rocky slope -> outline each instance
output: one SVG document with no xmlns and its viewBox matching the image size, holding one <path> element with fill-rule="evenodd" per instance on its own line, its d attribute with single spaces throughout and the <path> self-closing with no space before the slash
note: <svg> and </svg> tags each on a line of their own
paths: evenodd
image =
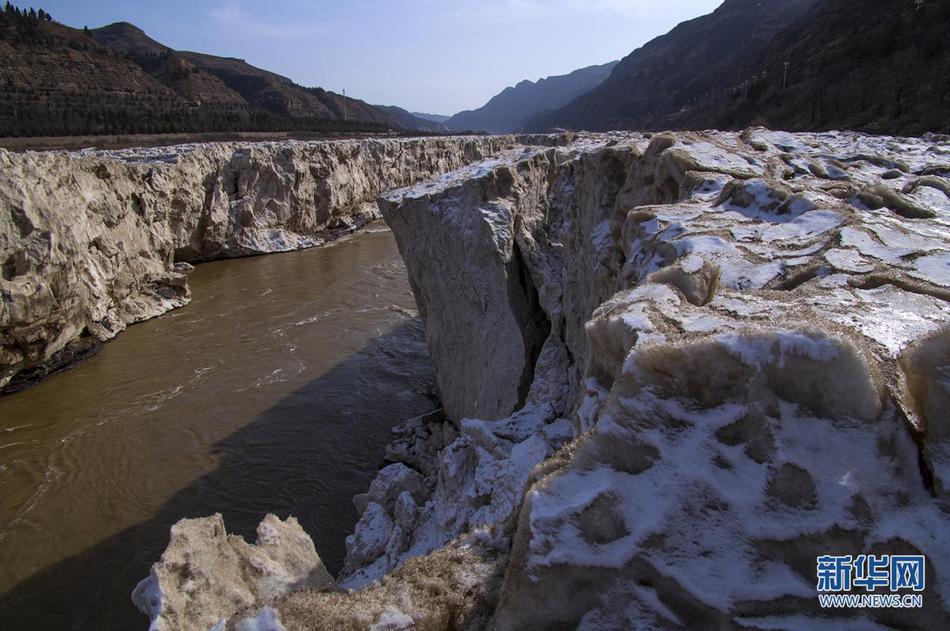
<svg viewBox="0 0 950 631">
<path fill-rule="evenodd" d="M 607 78 L 618 62 L 612 62 L 579 69 L 567 74 L 543 78 L 536 81 L 524 80 L 513 86 L 508 87 L 477 109 L 459 112 L 443 123 L 448 129 L 460 131 L 482 131 L 494 133 L 509 133 L 520 129 L 523 120 L 531 116 L 563 106 L 600 84 Z"/>
<path fill-rule="evenodd" d="M 730 66 L 718 68 L 691 86 L 693 94 L 707 93 L 707 104 L 692 103 L 666 121 L 668 126 L 721 128 L 740 126 L 753 121 L 790 130 L 847 128 L 879 133 L 920 134 L 929 131 L 950 133 L 950 121 L 946 114 L 950 100 L 950 78 L 942 69 L 950 66 L 950 49 L 944 36 L 950 25 L 950 4 L 932 0 L 890 2 L 886 0 L 824 0 L 765 44 L 750 50 Z M 784 62 L 789 62 L 786 78 Z M 712 108 L 708 101 L 719 101 Z"/>
<path fill-rule="evenodd" d="M 417 115 L 397 106 L 373 105 L 374 108 L 386 114 L 399 128 L 407 130 L 432 132 L 437 133 L 447 133 L 448 129 L 439 121 L 417 116 Z"/>
<path fill-rule="evenodd" d="M 692 96 L 690 86 L 720 65 L 729 66 L 739 54 L 771 40 L 773 35 L 801 15 L 817 0 L 726 0 L 714 12 L 682 23 L 669 32 L 650 41 L 621 60 L 607 79 L 596 87 L 555 110 L 541 113 L 525 121 L 524 128 L 537 129 L 561 126 L 566 128 L 600 130 L 613 129 L 652 129 L 641 120 L 647 113 L 656 116 L 649 121 L 663 127 L 663 118 L 672 114 L 682 105 L 684 92 Z"/>
<path fill-rule="evenodd" d="M 630 54 L 601 85 L 559 109 L 530 118 L 524 128 L 537 131 L 555 128 L 584 129 L 740 129 L 754 123 L 787 130 L 855 129 L 878 133 L 920 134 L 929 131 L 949 132 L 947 110 L 950 80 L 944 70 L 950 63 L 950 52 L 945 35 L 950 23 L 950 5 L 942 1 L 920 0 L 727 0 L 713 13 L 682 24 Z"/>
<path fill-rule="evenodd" d="M 446 412 L 407 422 L 387 452 L 390 463 L 355 504 L 362 512 L 339 583 L 352 593 L 305 590 L 242 608 L 218 600 L 214 611 L 233 627 L 315 628 L 332 619 L 341 628 L 401 629 L 692 628 L 942 628 L 950 610 L 950 550 L 944 534 L 950 526 L 950 430 L 947 425 L 950 330 L 950 144 L 943 138 L 878 138 L 849 133 L 793 134 L 754 129 L 738 133 L 589 136 L 563 148 L 528 147 L 385 196 L 382 212 L 395 233 L 422 314 Z M 925 554 L 927 583 L 921 609 L 821 609 L 816 598 L 817 555 Z M 163 557 L 152 577 L 182 570 Z M 165 612 L 152 610 L 155 629 L 167 623 Z"/>
<path fill-rule="evenodd" d="M 0 296 L 0 386 L 31 381 L 67 363 L 120 332 L 127 325 L 162 313 L 189 301 L 185 262 L 292 250 L 316 245 L 379 216 L 375 200 L 381 192 L 446 172 L 516 145 L 514 137 L 456 138 L 435 139 L 211 144 L 140 150 L 29 153 L 17 154 L 0 150 Z"/>
<path fill-rule="evenodd" d="M 415 117 L 400 108 L 382 108 L 318 88 L 303 87 L 283 76 L 255 67 L 240 59 L 175 50 L 156 41 L 132 24 L 123 21 L 92 30 L 78 30 L 53 21 L 11 11 L 0 11 L 0 53 L 5 62 L 0 69 L 0 81 L 6 87 L 0 95 L 0 136 L 42 136 L 141 133 L 255 131 L 384 131 L 388 129 L 444 131 L 439 125 Z"/>
</svg>

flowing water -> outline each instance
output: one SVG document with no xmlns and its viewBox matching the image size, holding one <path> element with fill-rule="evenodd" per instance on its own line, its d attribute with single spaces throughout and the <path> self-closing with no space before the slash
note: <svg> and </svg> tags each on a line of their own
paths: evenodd
<svg viewBox="0 0 950 631">
<path fill-rule="evenodd" d="M 404 269 L 390 232 L 377 225 L 333 246 L 294 253 L 208 263 L 191 273 L 192 304 L 129 329 L 87 361 L 21 393 L 0 397 L 0 629 L 144 629 L 148 621 L 131 606 L 129 594 L 167 544 L 169 526 L 182 517 L 223 513 L 228 529 L 253 540 L 256 525 L 266 512 L 297 516 L 332 573 L 340 570 L 345 539 L 358 518 L 350 498 L 365 490 L 380 465 L 392 425 L 435 407 L 433 377 Z"/>
</svg>

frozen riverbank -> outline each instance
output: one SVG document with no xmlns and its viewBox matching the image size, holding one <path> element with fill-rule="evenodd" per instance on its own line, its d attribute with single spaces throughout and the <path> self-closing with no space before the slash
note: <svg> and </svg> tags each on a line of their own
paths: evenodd
<svg viewBox="0 0 950 631">
<path fill-rule="evenodd" d="M 950 443 L 945 414 L 950 282 L 950 147 L 944 138 L 898 139 L 839 133 L 794 135 L 755 129 L 744 133 L 585 136 L 567 149 L 536 148 L 481 163 L 384 197 L 383 214 L 396 235 L 418 303 L 447 417 L 416 420 L 389 450 L 390 464 L 356 503 L 364 512 L 352 538 L 341 584 L 358 590 L 347 596 L 310 590 L 281 597 L 265 613 L 293 628 L 351 611 L 351 626 L 543 628 L 558 624 L 593 628 L 690 626 L 708 620 L 752 628 L 813 628 L 818 624 L 939 628 L 950 605 L 947 497 Z M 855 612 L 819 609 L 814 586 L 817 554 L 924 553 L 929 581 L 924 609 Z M 258 616 L 255 605 L 235 608 L 219 602 L 216 616 Z M 181 611 L 151 610 L 159 629 L 168 615 L 187 616 L 188 604 Z M 155 566 L 153 578 L 173 571 L 167 559 Z M 427 573 L 433 577 L 429 594 L 417 588 Z"/>
<path fill-rule="evenodd" d="M 321 244 L 379 217 L 375 199 L 382 192 L 449 171 L 517 145 L 515 136 L 310 142 L 228 143 L 104 151 L 17 153 L 0 150 L 0 291 L 4 297 L 0 311 L 0 387 L 29 384 L 84 355 L 128 326 L 187 303 L 190 296 L 186 274 L 189 262 L 294 250 Z"/>
</svg>

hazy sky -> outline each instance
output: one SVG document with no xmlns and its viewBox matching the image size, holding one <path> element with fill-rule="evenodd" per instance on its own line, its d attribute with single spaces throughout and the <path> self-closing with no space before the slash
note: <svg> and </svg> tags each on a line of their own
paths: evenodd
<svg viewBox="0 0 950 631">
<path fill-rule="evenodd" d="M 73 26 L 91 28 L 122 20 L 136 24 L 155 39 L 174 48 L 242 58 L 252 64 L 288 76 L 299 84 L 321 87 L 378 104 L 393 104 L 415 111 L 449 114 L 481 105 L 506 86 L 617 59 L 680 22 L 712 11 L 722 0 L 280 0 L 168 0 L 131 2 L 124 0 L 15 0 L 13 4 L 43 6 L 58 21 Z"/>
</svg>

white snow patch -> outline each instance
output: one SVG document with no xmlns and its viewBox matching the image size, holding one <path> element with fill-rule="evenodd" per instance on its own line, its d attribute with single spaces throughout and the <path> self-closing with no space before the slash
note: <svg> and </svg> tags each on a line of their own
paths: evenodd
<svg viewBox="0 0 950 631">
<path fill-rule="evenodd" d="M 858 273 L 864 273 L 873 271 L 874 266 L 865 259 L 857 252 L 851 249 L 846 249 L 836 248 L 826 252 L 824 256 L 828 263 L 837 269 Z"/>
<path fill-rule="evenodd" d="M 950 286 L 950 252 L 941 252 L 941 253 L 924 256 L 917 259 L 913 262 L 914 267 L 909 273 L 913 276 L 940 286 L 946 287 Z"/>
<path fill-rule="evenodd" d="M 804 357 L 820 362 L 829 362 L 838 356 L 838 342 L 821 332 L 807 333 L 799 331 L 782 330 L 776 332 L 775 336 L 750 335 L 739 333 L 719 334 L 713 339 L 730 353 L 747 365 L 759 368 L 767 364 L 775 363 L 780 367 L 784 367 L 786 359 L 789 355 Z"/>
<path fill-rule="evenodd" d="M 277 611 L 270 607 L 264 606 L 255 618 L 248 618 L 238 621 L 235 626 L 235 631 L 286 631 L 286 629 L 280 620 Z"/>
<path fill-rule="evenodd" d="M 692 274 L 698 272 L 703 266 L 704 262 L 701 256 L 691 254 L 680 261 L 680 266 L 683 271 L 688 274 Z"/>
<path fill-rule="evenodd" d="M 414 624 L 413 618 L 398 609 L 392 608 L 387 608 L 379 617 L 375 623 L 371 625 L 370 631 L 400 631 L 411 628 Z"/>
</svg>

